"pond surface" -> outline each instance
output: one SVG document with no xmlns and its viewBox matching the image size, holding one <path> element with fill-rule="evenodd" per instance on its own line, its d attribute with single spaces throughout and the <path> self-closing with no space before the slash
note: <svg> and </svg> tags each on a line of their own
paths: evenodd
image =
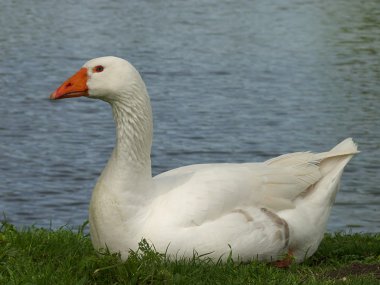
<svg viewBox="0 0 380 285">
<path fill-rule="evenodd" d="M 17 225 L 60 226 L 82 224 L 87 217 L 91 191 L 112 150 L 114 142 L 114 129 L 110 107 L 104 103 L 84 98 L 49 102 L 48 95 L 89 59 L 105 55 L 114 55 L 128 59 L 140 70 L 152 99 L 155 124 L 155 135 L 152 157 L 154 174 L 176 167 L 195 163 L 263 161 L 283 153 L 306 150 L 325 151 L 347 137 L 353 137 L 362 151 L 348 165 L 343 176 L 341 188 L 328 225 L 328 231 L 380 232 L 380 85 L 380 5 L 378 1 L 299 1 L 218 1 L 89 1 L 3 1 L 0 6 L 0 212 L 4 212 L 9 220 Z"/>
</svg>

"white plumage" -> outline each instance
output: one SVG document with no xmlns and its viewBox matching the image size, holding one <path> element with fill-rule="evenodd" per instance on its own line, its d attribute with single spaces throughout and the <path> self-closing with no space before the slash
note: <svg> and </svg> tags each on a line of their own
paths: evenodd
<svg viewBox="0 0 380 285">
<path fill-rule="evenodd" d="M 155 248 L 172 256 L 193 256 L 194 251 L 216 259 L 225 259 L 231 252 L 233 258 L 248 261 L 253 259 L 266 260 L 277 260 L 287 253 L 291 254 L 300 262 L 314 253 L 323 237 L 326 225 L 344 167 L 358 149 L 351 139 L 347 139 L 328 152 L 316 154 L 308 152 L 301 152 L 283 155 L 261 163 L 223 164 L 203 164 L 186 166 L 168 171 L 152 178 L 150 157 L 153 125 L 149 98 L 143 81 L 133 66 L 123 59 L 112 57 L 103 57 L 88 61 L 79 72 L 69 79 L 51 95 L 52 99 L 84 96 L 101 99 L 111 104 L 116 124 L 117 139 L 115 148 L 93 191 L 90 207 L 90 228 L 93 245 L 98 249 L 108 247 L 111 251 L 120 252 L 123 258 L 127 258 L 130 249 L 136 250 L 142 237 L 154 244 Z"/>
</svg>

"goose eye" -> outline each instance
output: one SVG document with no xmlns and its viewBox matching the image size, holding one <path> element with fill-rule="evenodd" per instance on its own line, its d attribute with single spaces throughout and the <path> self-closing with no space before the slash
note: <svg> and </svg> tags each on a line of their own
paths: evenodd
<svg viewBox="0 0 380 285">
<path fill-rule="evenodd" d="M 98 72 L 96 73 L 101 72 L 104 70 L 104 67 L 100 65 L 97 66 L 93 68 L 93 72 Z"/>
</svg>

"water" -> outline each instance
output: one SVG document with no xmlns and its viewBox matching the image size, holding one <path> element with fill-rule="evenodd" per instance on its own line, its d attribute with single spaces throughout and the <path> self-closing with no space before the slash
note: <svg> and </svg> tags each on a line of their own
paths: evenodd
<svg viewBox="0 0 380 285">
<path fill-rule="evenodd" d="M 97 56 L 114 55 L 128 59 L 140 70 L 151 94 L 155 124 L 155 137 L 152 157 L 154 174 L 176 167 L 193 163 L 262 161 L 283 153 L 304 150 L 325 151 L 347 137 L 354 137 L 362 152 L 350 162 L 343 177 L 342 184 L 328 227 L 329 231 L 348 230 L 377 233 L 380 229 L 380 191 L 378 175 L 380 168 L 380 104 L 379 91 L 380 4 L 375 1 L 280 1 L 211 1 L 89 1 L 74 1 L 3 1 L 0 6 L 0 211 L 5 212 L 9 220 L 18 225 L 56 226 L 81 224 L 86 218 L 91 191 L 112 150 L 114 139 L 113 123 L 110 108 L 102 102 L 82 98 L 52 102 L 48 100 L 49 94 L 86 61 Z"/>
</svg>

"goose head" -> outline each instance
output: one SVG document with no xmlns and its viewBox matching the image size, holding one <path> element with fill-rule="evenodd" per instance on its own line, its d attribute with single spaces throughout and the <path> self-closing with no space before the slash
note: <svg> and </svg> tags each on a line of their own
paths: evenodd
<svg viewBox="0 0 380 285">
<path fill-rule="evenodd" d="M 100 99 L 107 102 L 111 105 L 116 126 L 117 143 L 116 145 L 118 158 L 124 158 L 129 161 L 133 161 L 147 167 L 147 173 L 150 173 L 150 154 L 152 142 L 153 130 L 152 112 L 149 97 L 144 83 L 137 70 L 127 61 L 116 57 L 108 56 L 93 59 L 85 63 L 80 70 L 64 82 L 50 95 L 50 99 L 54 100 L 66 98 L 80 97 L 83 96 L 89 98 Z"/>
<path fill-rule="evenodd" d="M 123 59 L 111 56 L 107 56 L 90 60 L 84 64 L 82 68 L 58 87 L 50 96 L 50 99 L 54 100 L 67 98 L 80 97 L 82 96 L 90 98 L 100 99 L 107 102 L 112 103 L 116 101 L 129 101 L 133 99 L 132 97 L 140 96 L 147 97 L 145 86 L 137 70 L 127 61 Z"/>
</svg>

